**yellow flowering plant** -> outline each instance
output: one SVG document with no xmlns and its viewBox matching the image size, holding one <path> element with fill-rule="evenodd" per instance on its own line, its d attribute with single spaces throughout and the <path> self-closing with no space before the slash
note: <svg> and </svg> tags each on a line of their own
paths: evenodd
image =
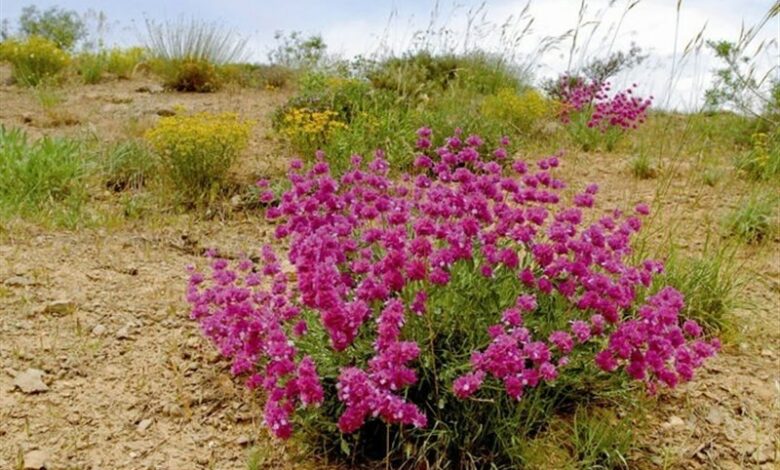
<svg viewBox="0 0 780 470">
<path fill-rule="evenodd" d="M 157 125 L 144 135 L 152 147 L 160 156 L 167 174 L 181 196 L 188 202 L 197 202 L 218 190 L 225 180 L 230 167 L 248 144 L 253 122 L 240 119 L 237 114 L 228 112 L 217 114 L 203 112 L 194 114 L 180 114 L 161 118 Z"/>
<path fill-rule="evenodd" d="M 12 39 L 7 40 L 0 43 L 0 59 L 10 62 L 12 66 L 12 79 L 18 84 L 26 86 L 36 86 L 43 81 L 59 74 L 70 63 L 70 57 L 68 53 L 62 50 L 51 40 L 38 36 L 31 36 L 23 41 Z"/>
<path fill-rule="evenodd" d="M 553 106 L 551 102 L 534 89 L 529 89 L 519 93 L 510 88 L 502 88 L 496 94 L 486 97 L 482 104 L 482 111 L 485 116 L 505 121 L 515 127 L 518 132 L 525 133 L 532 132 L 539 122 L 553 115 Z"/>
<path fill-rule="evenodd" d="M 339 114 L 334 111 L 327 109 L 320 111 L 304 107 L 294 107 L 289 109 L 283 114 L 279 127 L 280 133 L 291 142 L 292 146 L 306 154 L 310 154 L 327 143 L 330 136 L 338 130 L 347 128 L 347 124 L 340 120 Z"/>
</svg>

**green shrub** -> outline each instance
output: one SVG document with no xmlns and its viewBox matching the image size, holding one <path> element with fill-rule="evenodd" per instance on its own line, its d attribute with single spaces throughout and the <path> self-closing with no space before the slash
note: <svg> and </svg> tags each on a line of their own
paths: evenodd
<svg viewBox="0 0 780 470">
<path fill-rule="evenodd" d="M 757 190 L 752 194 L 742 199 L 737 207 L 725 216 L 724 225 L 727 232 L 730 236 L 734 236 L 748 243 L 760 243 L 764 241 L 776 231 L 778 195 L 766 193 Z"/>
<path fill-rule="evenodd" d="M 151 153 L 145 143 L 137 140 L 127 140 L 115 144 L 107 149 L 101 167 L 105 186 L 114 191 L 137 190 L 145 186 L 156 174 L 158 170 L 158 161 L 155 155 Z"/>
<path fill-rule="evenodd" d="M 219 72 L 224 82 L 229 83 L 234 83 L 245 88 L 257 88 L 271 90 L 279 89 L 287 87 L 292 81 L 294 77 L 293 71 L 285 66 L 277 65 L 253 64 L 243 64 L 229 64 L 219 67 Z"/>
<path fill-rule="evenodd" d="M 161 118 L 157 125 L 146 133 L 146 138 L 159 155 L 166 173 L 184 202 L 189 203 L 202 202 L 204 198 L 214 196 L 224 185 L 229 168 L 243 150 L 248 144 L 252 122 L 242 120 L 234 113 L 211 114 L 207 112 L 189 115 L 178 115 Z"/>
<path fill-rule="evenodd" d="M 51 7 L 44 11 L 39 11 L 33 4 L 22 9 L 22 13 L 19 19 L 20 31 L 25 36 L 39 36 L 47 39 L 52 42 L 59 48 L 65 50 L 72 50 L 76 43 L 86 37 L 87 33 L 85 24 L 76 12 L 71 10 L 65 10 L 55 7 Z"/>
<path fill-rule="evenodd" d="M 26 134 L 21 129 L 10 129 L 0 126 L 0 212 L 4 217 L 13 216 L 37 216 L 59 212 L 76 214 L 87 197 L 86 186 L 87 166 L 83 146 L 77 141 L 65 139 L 45 137 L 34 142 L 29 141 Z"/>
<path fill-rule="evenodd" d="M 35 86 L 48 79 L 55 77 L 68 65 L 70 58 L 68 54 L 59 48 L 54 42 L 39 36 L 32 36 L 21 42 L 16 40 L 7 40 L 0 44 L 0 58 L 11 63 L 12 67 L 12 78 L 15 83 L 26 86 Z"/>
</svg>

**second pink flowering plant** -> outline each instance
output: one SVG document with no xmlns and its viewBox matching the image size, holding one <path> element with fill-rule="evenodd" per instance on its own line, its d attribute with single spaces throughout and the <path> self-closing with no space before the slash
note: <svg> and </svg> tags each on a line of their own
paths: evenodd
<svg viewBox="0 0 780 470">
<path fill-rule="evenodd" d="M 196 321 L 249 387 L 261 390 L 265 398 L 264 423 L 276 437 L 289 438 L 297 429 L 307 432 L 311 443 L 369 454 L 397 451 L 398 457 L 451 462 L 455 465 L 518 464 L 517 440 L 539 428 L 556 408 L 614 385 L 615 378 L 631 376 L 653 392 L 691 379 L 695 370 L 719 348 L 717 340 L 705 340 L 697 323 L 679 317 L 685 299 L 674 288 L 650 288 L 663 265 L 653 260 L 630 264 L 631 242 L 649 208 L 639 204 L 631 214 L 616 210 L 598 215 L 592 211 L 599 188 L 592 184 L 566 201 L 561 194 L 566 185 L 554 175 L 561 159 L 555 155 L 532 164 L 508 160 L 505 138 L 497 149 L 487 149 L 480 137 L 456 134 L 436 145 L 429 129 L 419 130 L 414 174 L 394 180 L 380 151 L 367 164 L 355 155 L 351 169 L 338 178 L 332 176 L 323 154 L 309 170 L 296 160 L 288 176 L 292 187 L 277 202 L 270 190 L 263 193 L 268 218 L 277 222 L 276 237 L 285 243 L 284 256 L 266 245 L 257 263 L 247 259 L 232 263 L 214 256 L 208 274 L 192 271 L 187 295 Z"/>
<path fill-rule="evenodd" d="M 645 122 L 648 110 L 654 97 L 644 98 L 635 95 L 637 84 L 633 84 L 630 88 L 612 93 L 612 85 L 608 82 L 590 80 L 579 77 L 564 76 L 560 77 L 552 92 L 562 105 L 560 118 L 576 142 L 586 151 L 596 149 L 602 142 L 607 150 L 613 150 L 619 139 L 629 130 L 635 129 Z"/>
</svg>

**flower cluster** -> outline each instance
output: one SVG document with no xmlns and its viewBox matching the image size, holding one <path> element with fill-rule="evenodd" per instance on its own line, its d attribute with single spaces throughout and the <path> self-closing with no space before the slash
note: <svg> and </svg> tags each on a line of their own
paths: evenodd
<svg viewBox="0 0 780 470">
<path fill-rule="evenodd" d="M 346 128 L 346 124 L 339 119 L 339 114 L 331 110 L 318 111 L 305 108 L 292 108 L 285 113 L 282 119 L 282 133 L 289 138 L 299 138 L 302 136 L 308 136 L 314 138 L 327 137 L 329 134 L 337 129 Z"/>
<path fill-rule="evenodd" d="M 635 96 L 636 82 L 630 88 L 618 92 L 610 96 L 611 84 L 607 82 L 587 81 L 581 78 L 575 78 L 564 76 L 559 79 L 556 91 L 563 106 L 560 117 L 564 123 L 570 123 L 572 113 L 587 112 L 587 126 L 605 132 L 610 128 L 623 129 L 635 129 L 645 121 L 647 110 L 652 103 L 653 97 L 643 98 Z"/>
<path fill-rule="evenodd" d="M 324 154 L 306 171 L 301 161 L 294 161 L 289 176 L 291 187 L 266 214 L 277 223 L 276 238 L 289 240 L 288 268 L 284 269 L 270 247 L 264 247 L 259 265 L 244 259 L 232 270 L 224 260 L 214 259 L 210 278 L 193 270 L 188 291 L 193 316 L 224 355 L 232 359 L 234 373 L 247 375 L 249 386 L 261 386 L 266 392 L 265 422 L 278 437 L 289 436 L 294 409 L 335 398 L 342 402 L 338 425 L 341 432 L 354 432 L 371 418 L 423 428 L 428 422 L 426 411 L 437 407 L 405 394 L 430 364 L 419 359 L 434 348 L 408 326 L 421 318 L 438 328 L 442 319 L 456 317 L 460 313 L 447 311 L 447 304 L 431 304 L 462 269 L 473 269 L 472 279 L 483 279 L 486 287 L 501 278 L 513 281 L 512 302 L 485 320 L 487 341 L 472 345 L 470 363 L 447 364 L 456 380 L 440 387 L 462 400 L 476 394 L 487 380 L 502 384 L 509 396 L 520 400 L 526 390 L 554 380 L 564 372 L 574 350 L 601 350 L 594 359 L 603 370 L 612 371 L 624 364 L 627 372 L 654 390 L 659 383 L 670 386 L 691 378 L 691 372 L 718 348 L 717 340 L 705 341 L 696 322 L 680 320 L 681 295 L 668 287 L 638 306 L 638 294 L 663 267 L 650 259 L 638 266 L 628 264 L 631 236 L 640 230 L 648 206 L 638 205 L 632 215 L 615 210 L 587 225 L 585 211 L 594 206 L 599 187 L 592 184 L 574 196 L 571 204 L 562 204 L 561 192 L 566 185 L 554 175 L 561 156 L 546 157 L 533 166 L 521 161 L 508 162 L 505 137 L 497 149 L 486 149 L 482 138 L 457 132 L 436 147 L 430 129 L 419 129 L 414 174 L 395 180 L 388 178 L 388 164 L 380 151 L 366 166 L 360 156 L 353 156 L 351 169 L 338 179 L 332 176 Z M 565 300 L 568 326 L 545 335 L 532 326 L 546 298 Z M 300 349 L 314 322 L 330 341 L 321 364 Z M 329 383 L 335 382 L 334 398 L 317 374 L 335 363 L 336 372 L 326 376 Z M 369 344 L 368 358 L 357 353 L 358 344 Z M 275 200 L 270 190 L 262 194 L 266 203 Z"/>
</svg>

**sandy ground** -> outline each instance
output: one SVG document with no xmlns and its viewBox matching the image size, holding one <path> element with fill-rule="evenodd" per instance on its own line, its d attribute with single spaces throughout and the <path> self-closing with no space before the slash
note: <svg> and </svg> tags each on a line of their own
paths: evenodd
<svg viewBox="0 0 780 470">
<path fill-rule="evenodd" d="M 0 469 L 20 468 L 41 461 L 47 468 L 106 469 L 245 468 L 249 448 L 263 454 L 262 468 L 316 467 L 316 462 L 302 461 L 290 450 L 269 439 L 259 424 L 261 404 L 231 378 L 225 365 L 200 336 L 183 300 L 187 263 L 202 263 L 201 250 L 215 245 L 231 253 L 251 252 L 270 239 L 270 229 L 257 213 L 245 213 L 228 222 L 198 222 L 181 215 L 164 225 L 137 223 L 111 229 L 48 231 L 24 224 L 0 236 Z M 742 247 L 738 253 L 742 273 L 748 281 L 740 297 L 744 303 L 734 312 L 738 331 L 719 357 L 709 363 L 693 382 L 651 401 L 632 465 L 641 468 L 779 468 L 780 449 L 780 240 L 771 240 L 761 248 Z M 106 140 L 133 134 L 179 104 L 190 110 L 234 110 L 259 121 L 249 150 L 239 169 L 249 180 L 283 165 L 268 142 L 268 113 L 284 99 L 284 94 L 262 91 L 230 90 L 204 95 L 160 93 L 153 81 L 137 80 L 66 89 L 58 112 L 70 114 L 75 123 L 57 126 L 29 92 L 12 87 L 0 87 L 0 124 L 25 127 L 31 135 L 92 133 Z M 702 248 L 704 228 L 716 223 L 717 216 L 737 204 L 744 185 L 729 180 L 714 188 L 692 182 L 696 169 L 680 163 L 673 184 L 655 201 L 654 210 L 662 215 L 651 223 L 655 242 L 671 229 L 679 234 L 681 250 L 694 253 Z M 566 158 L 566 170 L 575 185 L 596 180 L 604 188 L 601 207 L 631 207 L 641 200 L 653 202 L 659 180 L 636 181 L 628 175 L 624 158 L 589 154 Z"/>
</svg>

